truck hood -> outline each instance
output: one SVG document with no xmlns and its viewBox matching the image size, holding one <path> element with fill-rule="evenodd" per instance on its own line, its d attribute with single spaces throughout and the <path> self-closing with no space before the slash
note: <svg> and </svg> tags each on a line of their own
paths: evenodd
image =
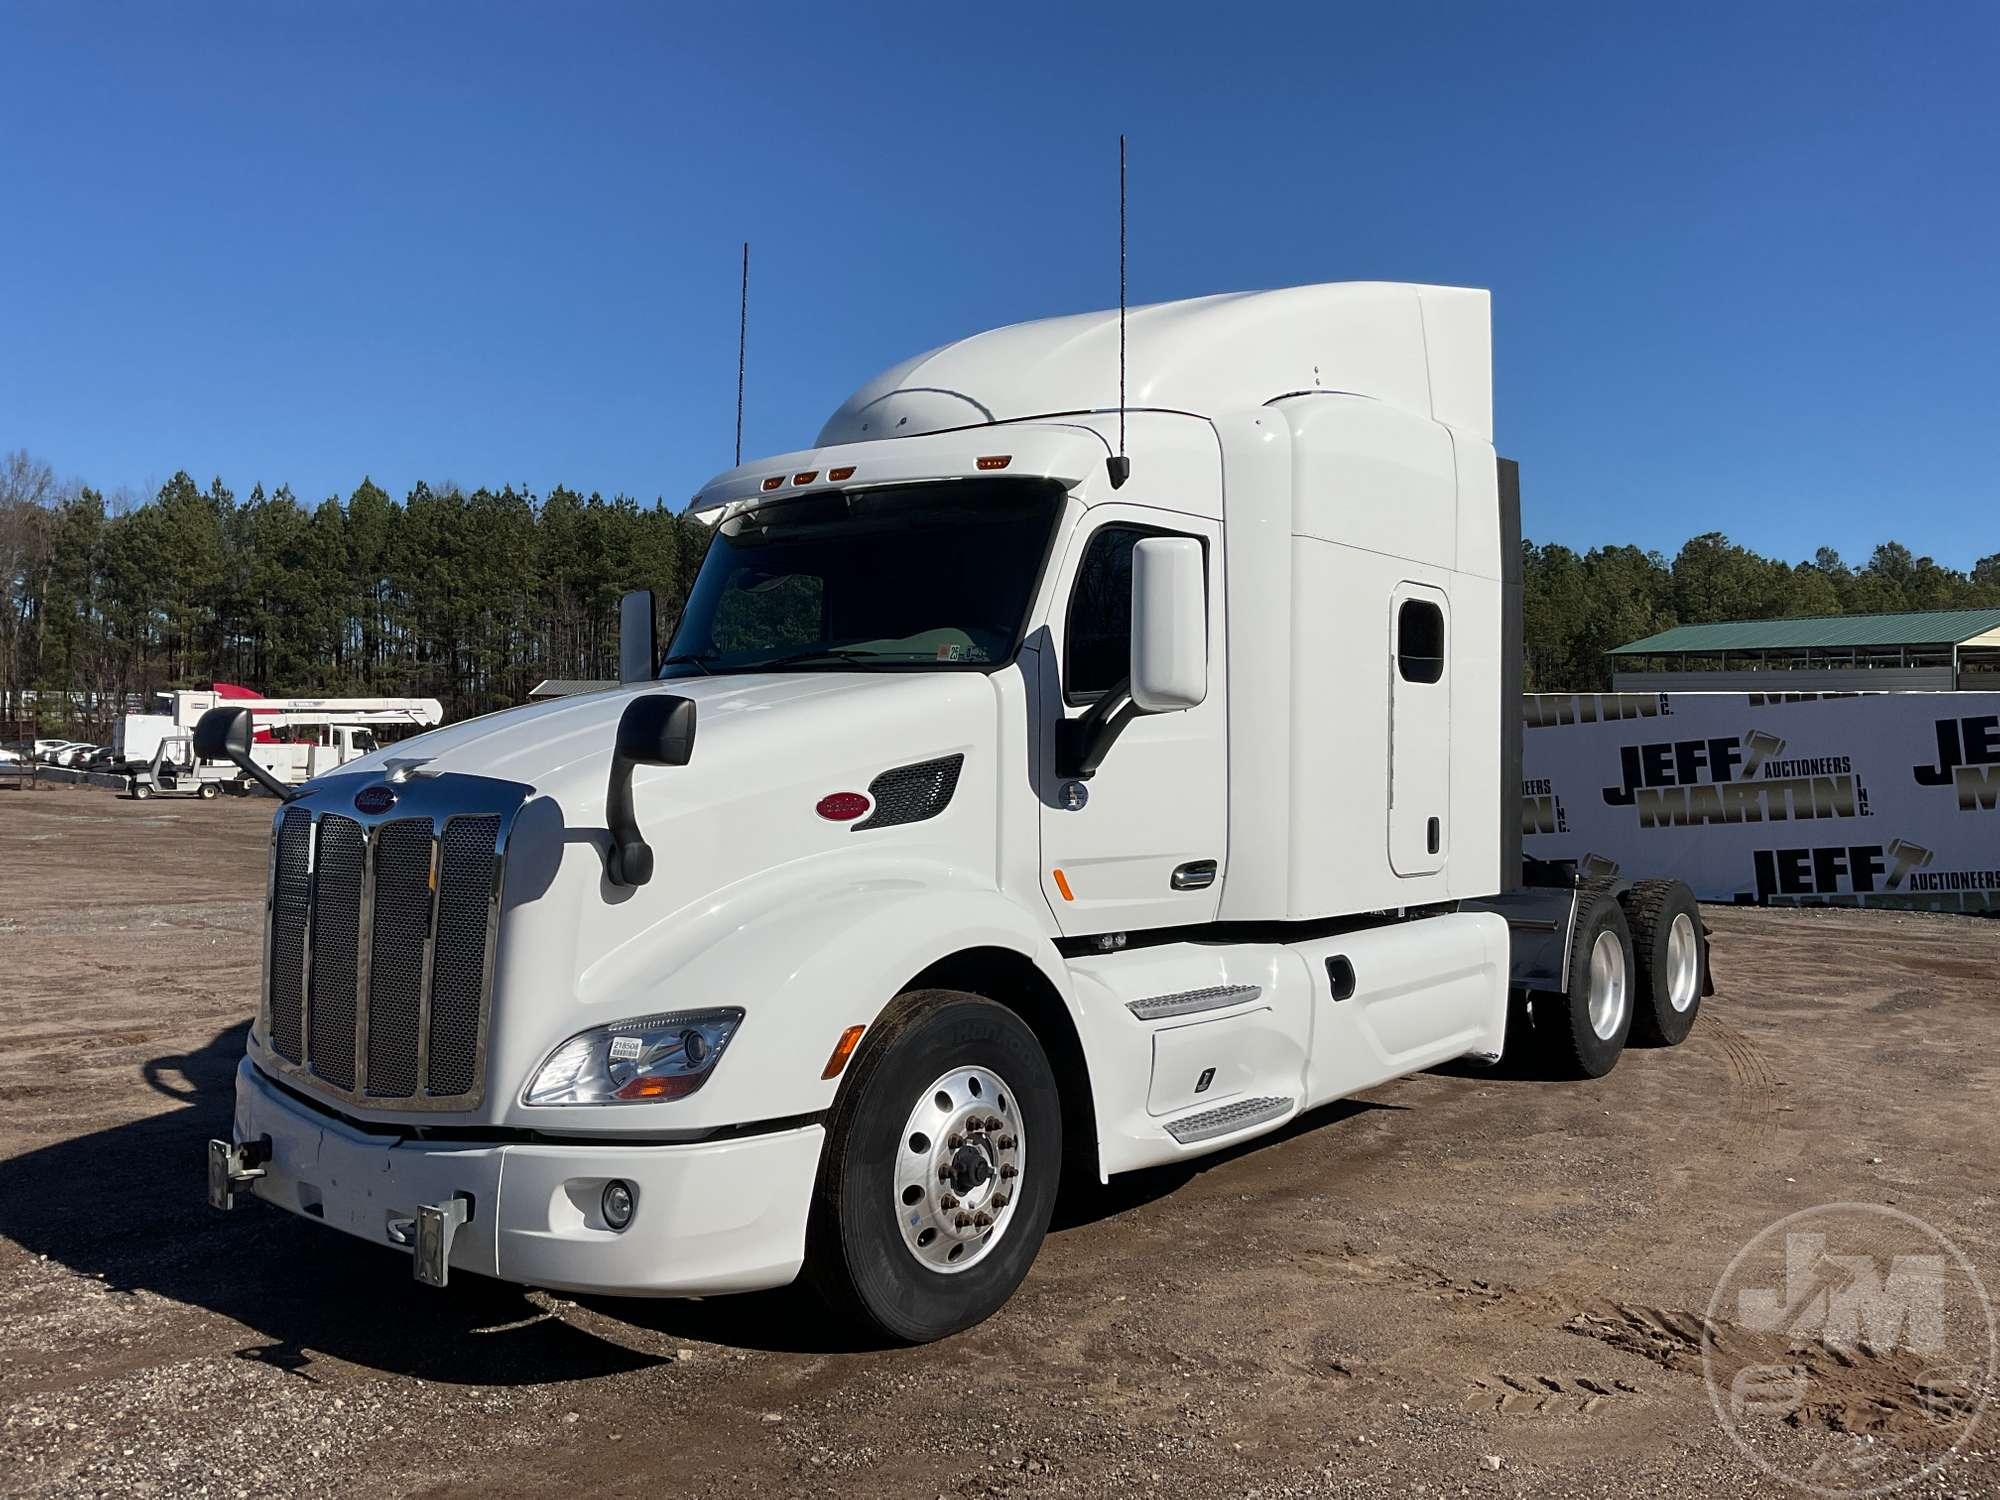
<svg viewBox="0 0 2000 1500">
<path fill-rule="evenodd" d="M 648 682 L 507 710 L 459 722 L 403 740 L 346 765 L 342 774 L 385 770 L 392 760 L 425 760 L 424 774 L 473 774 L 521 783 L 548 793 L 566 789 L 580 771 L 603 782 L 620 717 L 631 699 L 648 692 L 671 692 L 697 702 L 696 764 L 715 761 L 718 741 L 738 743 L 762 730 L 788 737 L 809 718 L 815 725 L 863 720 L 881 706 L 913 707 L 920 702 L 939 706 L 963 698 L 969 686 L 990 704 L 983 675 L 954 673 L 854 673 L 812 671 L 682 678 L 669 682 Z M 863 710 L 860 699 L 876 700 Z"/>
</svg>

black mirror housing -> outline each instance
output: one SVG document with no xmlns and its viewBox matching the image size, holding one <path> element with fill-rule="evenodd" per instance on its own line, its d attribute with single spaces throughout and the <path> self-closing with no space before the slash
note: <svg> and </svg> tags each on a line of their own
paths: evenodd
<svg viewBox="0 0 2000 1500">
<path fill-rule="evenodd" d="M 606 812 L 611 838 L 606 874 L 613 885 L 635 887 L 648 883 L 654 868 L 654 855 L 637 824 L 631 796 L 632 771 L 639 765 L 685 766 L 691 758 L 696 732 L 696 703 L 673 693 L 647 693 L 634 698 L 624 709 L 618 725 L 607 790 Z"/>
<path fill-rule="evenodd" d="M 624 710 L 616 732 L 617 755 L 638 765 L 685 766 L 691 758 L 696 729 L 696 705 L 692 700 L 672 694 L 649 694 L 635 698 Z"/>
<path fill-rule="evenodd" d="M 192 738 L 194 753 L 198 759 L 216 761 L 224 760 L 235 761 L 238 755 L 248 756 L 254 739 L 250 712 L 245 708 L 217 707 L 204 712 L 194 729 Z"/>
<path fill-rule="evenodd" d="M 657 665 L 655 598 L 651 590 L 634 590 L 622 596 L 620 607 L 620 627 L 619 648 L 621 681 L 627 683 L 647 681 L 655 676 Z"/>
<path fill-rule="evenodd" d="M 292 800 L 299 794 L 298 789 L 283 782 L 251 757 L 254 740 L 254 722 L 250 710 L 242 707 L 215 707 L 204 712 L 193 730 L 192 743 L 195 762 L 227 760 L 282 801 Z"/>
</svg>

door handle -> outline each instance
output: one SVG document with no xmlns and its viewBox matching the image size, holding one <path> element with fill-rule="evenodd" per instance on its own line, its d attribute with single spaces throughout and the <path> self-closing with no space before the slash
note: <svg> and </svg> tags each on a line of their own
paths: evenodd
<svg viewBox="0 0 2000 1500">
<path fill-rule="evenodd" d="M 1185 862 L 1173 871 L 1170 880 L 1171 889 L 1175 891 L 1190 891 L 1206 889 L 1213 884 L 1217 874 L 1217 861 L 1213 859 Z"/>
</svg>

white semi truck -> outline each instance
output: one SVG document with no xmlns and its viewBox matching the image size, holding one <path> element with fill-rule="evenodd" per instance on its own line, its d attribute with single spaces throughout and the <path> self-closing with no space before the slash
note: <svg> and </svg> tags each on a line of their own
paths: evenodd
<svg viewBox="0 0 2000 1500">
<path fill-rule="evenodd" d="M 233 1138 L 210 1143 L 209 1197 L 223 1208 L 245 1193 L 376 1243 L 409 1247 L 418 1280 L 442 1285 L 453 1268 L 561 1290 L 691 1296 L 778 1286 L 804 1273 L 836 1308 L 894 1340 L 931 1340 L 983 1320 L 1020 1284 L 1042 1240 L 1059 1187 L 1229 1148 L 1329 1101 L 1452 1059 L 1497 1060 L 1513 1026 L 1561 1073 L 1602 1075 L 1631 1037 L 1669 1044 L 1687 1035 L 1707 983 L 1703 926 L 1684 886 L 1593 881 L 1520 859 L 1518 497 L 1492 442 L 1488 294 L 1426 285 L 1333 284 L 1138 308 L 1129 319 L 1130 405 L 1120 409 L 1120 316 L 1075 316 L 987 332 L 903 363 L 855 392 L 809 447 L 722 473 L 694 501 L 715 532 L 670 646 L 655 659 L 650 598 L 628 600 L 625 686 L 441 728 L 323 778 L 274 819 L 263 996 L 237 1080 Z M 225 706 L 201 724 L 205 752 L 248 759 L 249 716 Z"/>
</svg>

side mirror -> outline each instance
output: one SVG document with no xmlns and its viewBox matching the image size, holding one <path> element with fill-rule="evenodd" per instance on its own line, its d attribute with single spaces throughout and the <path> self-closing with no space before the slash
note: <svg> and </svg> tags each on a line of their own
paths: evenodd
<svg viewBox="0 0 2000 1500">
<path fill-rule="evenodd" d="M 684 766 L 690 761 L 696 732 L 696 703 L 674 694 L 650 693 L 634 698 L 624 709 L 617 730 L 607 792 L 607 823 L 612 837 L 606 875 L 615 886 L 635 887 L 648 883 L 654 868 L 654 856 L 636 822 L 631 793 L 632 774 L 638 765 Z"/>
<path fill-rule="evenodd" d="M 283 782 L 251 757 L 254 740 L 254 724 L 250 710 L 239 707 L 217 707 L 206 711 L 197 722 L 192 737 L 194 759 L 197 764 L 201 761 L 227 760 L 283 801 L 291 801 L 300 794 L 299 788 Z"/>
<path fill-rule="evenodd" d="M 1089 780 L 1126 726 L 1137 716 L 1192 708 L 1206 699 L 1208 659 L 1204 557 L 1201 543 L 1193 538 L 1153 537 L 1135 543 L 1132 562 L 1132 634 L 1128 677 L 1104 693 L 1085 715 L 1058 724 L 1058 774 L 1065 779 Z"/>
<path fill-rule="evenodd" d="M 1207 618 L 1203 547 L 1197 539 L 1181 537 L 1149 537 L 1135 543 L 1132 561 L 1132 621 L 1130 691 L 1137 708 L 1147 714 L 1194 708 L 1205 699 L 1208 673 Z"/>
<path fill-rule="evenodd" d="M 651 590 L 637 590 L 626 593 L 621 599 L 619 648 L 621 681 L 627 683 L 647 681 L 654 677 L 658 666 L 654 596 Z"/>
</svg>

